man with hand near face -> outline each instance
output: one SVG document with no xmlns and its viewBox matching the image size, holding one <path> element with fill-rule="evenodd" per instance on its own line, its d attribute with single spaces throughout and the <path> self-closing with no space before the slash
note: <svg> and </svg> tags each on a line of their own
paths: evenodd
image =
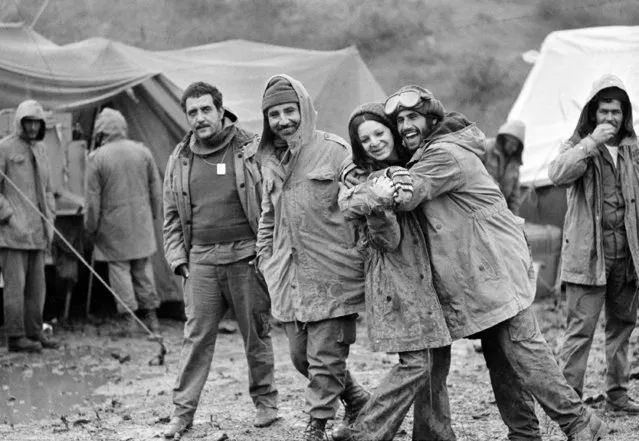
<svg viewBox="0 0 639 441">
<path fill-rule="evenodd" d="M 46 294 L 45 277 L 45 251 L 51 243 L 53 236 L 53 228 L 39 216 L 32 204 L 53 224 L 55 217 L 55 202 L 50 177 L 46 148 L 42 142 L 46 130 L 44 112 L 40 104 L 32 99 L 21 103 L 16 110 L 14 133 L 0 141 L 0 170 L 3 174 L 0 178 L 0 266 L 4 279 L 4 306 L 5 328 L 8 339 L 8 351 L 13 352 L 39 352 L 44 348 L 57 348 L 59 344 L 45 337 L 42 331 L 43 323 L 42 316 Z"/>
<path fill-rule="evenodd" d="M 170 438 L 190 428 L 211 365 L 219 323 L 228 309 L 232 309 L 242 335 L 249 369 L 249 392 L 257 410 L 253 424 L 257 427 L 266 427 L 277 420 L 277 391 L 274 387 L 274 358 L 270 330 L 270 300 L 265 286 L 257 276 L 254 266 L 257 227 L 260 215 L 261 179 L 255 156 L 257 145 L 255 136 L 236 126 L 237 117 L 222 105 L 222 93 L 209 83 L 197 82 L 187 87 L 183 94 L 181 103 L 191 130 L 177 146 L 168 161 L 164 182 L 164 240 L 165 254 L 170 267 L 183 278 L 185 311 L 187 318 L 181 355 L 180 372 L 173 390 L 174 416 L 164 437 Z"/>
<path fill-rule="evenodd" d="M 558 156 L 550 163 L 549 176 L 555 185 L 569 185 L 567 192 L 568 206 L 564 224 L 561 279 L 566 285 L 567 319 L 566 337 L 559 355 L 564 375 L 572 387 L 582 396 L 588 357 L 601 309 L 605 303 L 606 372 L 606 402 L 610 410 L 639 414 L 639 404 L 628 395 L 630 364 L 628 357 L 630 337 L 637 321 L 637 276 L 639 272 L 639 244 L 638 223 L 639 213 L 636 200 L 639 195 L 639 147 L 633 126 L 632 109 L 628 95 L 620 79 L 612 75 L 605 75 L 594 82 L 591 93 L 582 111 L 573 136 L 562 147 Z"/>
</svg>

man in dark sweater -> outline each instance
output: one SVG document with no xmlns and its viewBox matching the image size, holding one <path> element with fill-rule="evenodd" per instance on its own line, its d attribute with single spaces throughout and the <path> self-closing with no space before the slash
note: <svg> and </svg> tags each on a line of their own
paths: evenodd
<svg viewBox="0 0 639 441">
<path fill-rule="evenodd" d="M 255 427 L 265 427 L 277 420 L 277 390 L 273 387 L 274 358 L 269 326 L 270 299 L 264 283 L 257 277 L 254 267 L 256 230 L 260 215 L 261 179 L 255 156 L 257 146 L 255 136 L 236 126 L 237 117 L 222 105 L 222 95 L 218 89 L 206 82 L 192 83 L 185 91 L 181 102 L 191 130 L 177 146 L 168 161 L 164 182 L 164 245 L 166 258 L 172 269 L 184 280 L 184 299 L 187 321 L 185 326 L 179 375 L 173 391 L 174 416 L 164 436 L 170 438 L 190 428 L 211 364 L 220 320 L 229 308 L 233 311 L 243 337 L 249 372 L 249 392 L 257 409 L 254 423 Z"/>
</svg>

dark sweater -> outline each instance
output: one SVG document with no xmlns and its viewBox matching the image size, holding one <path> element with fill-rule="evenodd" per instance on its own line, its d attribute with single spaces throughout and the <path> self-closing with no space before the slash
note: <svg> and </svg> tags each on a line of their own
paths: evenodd
<svg viewBox="0 0 639 441">
<path fill-rule="evenodd" d="M 222 150 L 206 156 L 194 155 L 190 176 L 190 189 L 192 209 L 193 234 L 192 243 L 196 245 L 210 245 L 218 243 L 234 242 L 245 239 L 254 239 L 254 234 L 243 210 L 236 185 L 236 179 L 233 152 L 228 151 L 229 147 Z M 225 174 L 218 174 L 218 165 L 224 163 Z"/>
</svg>

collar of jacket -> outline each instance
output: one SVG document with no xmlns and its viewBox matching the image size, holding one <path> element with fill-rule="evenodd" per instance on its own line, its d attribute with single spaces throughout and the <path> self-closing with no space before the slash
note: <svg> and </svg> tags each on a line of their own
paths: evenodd
<svg viewBox="0 0 639 441">
<path fill-rule="evenodd" d="M 248 159 L 255 156 L 259 142 L 256 135 L 252 135 L 238 127 L 236 133 L 236 139 L 230 142 L 232 143 L 237 141 L 235 148 L 244 148 L 244 156 Z M 178 145 L 176 157 L 190 157 L 192 153 L 189 147 L 191 141 L 191 137 L 194 136 L 193 131 L 188 131 Z M 250 142 L 254 140 L 257 142 Z"/>
</svg>

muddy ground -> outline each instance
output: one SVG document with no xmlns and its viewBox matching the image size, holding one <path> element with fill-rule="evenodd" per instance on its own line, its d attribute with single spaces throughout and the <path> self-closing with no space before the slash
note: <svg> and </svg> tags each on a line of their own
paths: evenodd
<svg viewBox="0 0 639 441">
<path fill-rule="evenodd" d="M 5 347 L 0 348 L 0 440 L 12 441 L 35 440 L 41 441 L 92 440 L 159 440 L 171 413 L 171 389 L 177 373 L 182 331 L 182 322 L 163 319 L 162 329 L 169 352 L 164 366 L 149 366 L 148 362 L 158 353 L 158 345 L 145 339 L 112 337 L 113 322 L 99 325 L 76 323 L 72 332 L 54 328 L 54 335 L 64 341 L 64 348 L 58 351 L 47 351 L 41 355 L 8 354 Z M 295 371 L 288 359 L 287 340 L 282 330 L 276 328 L 273 333 L 276 355 L 276 379 L 280 394 L 280 420 L 269 428 L 257 429 L 251 425 L 254 409 L 247 391 L 247 372 L 240 334 L 220 334 L 214 360 L 193 429 L 182 439 L 231 440 L 243 441 L 298 440 L 308 420 L 304 410 L 304 379 Z M 453 344 L 453 362 L 449 381 L 454 427 L 460 441 L 506 440 L 506 430 L 498 414 L 482 355 L 476 351 L 472 341 L 464 340 Z M 349 363 L 360 382 L 371 389 L 396 361 L 396 355 L 373 353 L 369 350 L 364 321 L 360 322 L 358 341 L 352 348 Z M 602 401 L 592 405 L 614 429 L 607 439 L 621 441 L 639 440 L 639 417 L 605 412 Z M 560 310 L 549 299 L 535 305 L 542 328 L 552 348 L 556 350 L 563 320 Z M 597 396 L 601 391 L 604 373 L 603 334 L 600 326 L 593 349 L 586 382 L 586 396 Z M 565 438 L 556 425 L 538 410 L 545 440 L 559 441 Z M 639 371 L 639 330 L 632 335 L 633 372 Z M 410 414 L 395 440 L 410 440 L 412 422 Z M 639 379 L 630 383 L 631 394 L 639 398 Z"/>
</svg>

